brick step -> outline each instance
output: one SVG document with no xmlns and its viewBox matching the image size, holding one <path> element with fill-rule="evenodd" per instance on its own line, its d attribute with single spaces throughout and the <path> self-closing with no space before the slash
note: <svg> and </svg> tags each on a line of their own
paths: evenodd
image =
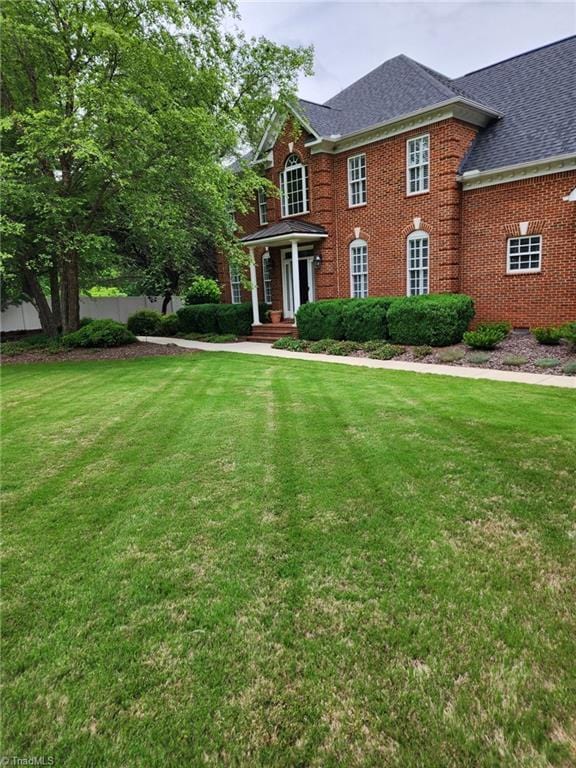
<svg viewBox="0 0 576 768">
<path fill-rule="evenodd" d="M 252 326 L 252 337 L 261 336 L 277 338 L 281 338 L 285 336 L 297 336 L 297 330 L 295 326 L 290 324 L 264 324 L 260 326 Z"/>
<path fill-rule="evenodd" d="M 279 336 L 273 336 L 271 337 L 267 336 L 260 335 L 256 336 L 250 336 L 245 339 L 248 341 L 262 343 L 267 343 L 271 344 L 275 342 L 279 339 L 285 337 Z"/>
</svg>

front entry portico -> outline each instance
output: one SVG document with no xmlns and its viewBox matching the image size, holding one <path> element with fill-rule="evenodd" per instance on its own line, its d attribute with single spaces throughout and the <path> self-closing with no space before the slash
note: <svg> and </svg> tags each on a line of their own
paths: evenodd
<svg viewBox="0 0 576 768">
<path fill-rule="evenodd" d="M 326 239 L 327 233 L 322 226 L 300 221 L 288 220 L 274 224 L 240 239 L 249 248 L 250 258 L 250 275 L 254 326 L 262 323 L 259 316 L 257 271 L 255 261 L 255 247 L 265 247 L 286 246 L 281 248 L 282 270 L 283 313 L 285 318 L 294 318 L 301 304 L 315 299 L 314 282 L 314 243 Z"/>
</svg>

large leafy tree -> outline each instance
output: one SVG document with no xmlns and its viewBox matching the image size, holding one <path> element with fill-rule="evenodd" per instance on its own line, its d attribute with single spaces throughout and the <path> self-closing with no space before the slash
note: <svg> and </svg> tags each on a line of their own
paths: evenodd
<svg viewBox="0 0 576 768">
<path fill-rule="evenodd" d="M 241 156 L 260 134 L 262 117 L 290 103 L 299 71 L 311 69 L 311 51 L 272 44 L 264 39 L 246 39 L 229 24 L 235 10 L 232 0 L 4 0 L 2 7 L 3 38 L 2 117 L 3 231 L 2 276 L 9 299 L 29 297 L 38 309 L 44 331 L 52 334 L 77 328 L 79 321 L 79 293 L 83 285 L 95 285 L 99 276 L 127 270 L 156 285 L 194 268 L 196 255 L 209 247 L 222 249 L 234 261 L 244 257 L 235 239 L 231 210 L 243 211 L 263 179 L 246 163 L 239 174 L 224 160 Z"/>
</svg>

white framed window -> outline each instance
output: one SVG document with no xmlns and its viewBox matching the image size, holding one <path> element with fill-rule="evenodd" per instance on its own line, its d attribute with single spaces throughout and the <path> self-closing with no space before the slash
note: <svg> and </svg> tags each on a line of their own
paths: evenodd
<svg viewBox="0 0 576 768">
<path fill-rule="evenodd" d="M 407 194 L 412 195 L 424 193 L 429 191 L 429 135 L 424 135 L 412 139 L 408 139 L 406 145 L 407 175 Z"/>
<path fill-rule="evenodd" d="M 257 198 L 259 218 L 259 222 L 262 226 L 268 224 L 267 207 L 267 197 L 263 189 L 259 189 L 257 193 Z"/>
<path fill-rule="evenodd" d="M 542 235 L 532 235 L 530 236 L 513 237 L 508 239 L 507 244 L 507 273 L 539 272 L 541 270 L 542 250 Z"/>
<path fill-rule="evenodd" d="M 354 298 L 364 298 L 368 296 L 368 265 L 367 244 L 365 240 L 357 239 L 350 244 L 350 270 L 351 296 Z"/>
<path fill-rule="evenodd" d="M 407 295 L 415 295 L 428 294 L 429 290 L 429 238 L 427 233 L 419 230 L 410 234 L 407 239 Z"/>
<path fill-rule="evenodd" d="M 269 251 L 266 251 L 263 256 L 262 261 L 263 278 L 264 296 L 264 302 L 267 304 L 272 304 L 272 288 L 271 265 L 271 260 Z"/>
<path fill-rule="evenodd" d="M 350 208 L 366 204 L 367 199 L 366 178 L 366 154 L 359 154 L 348 158 L 348 199 Z"/>
<path fill-rule="evenodd" d="M 240 271 L 236 265 L 230 265 L 230 273 L 231 295 L 231 300 L 233 304 L 238 304 L 242 302 L 241 287 L 241 278 Z"/>
<path fill-rule="evenodd" d="M 282 217 L 287 217 L 308 212 L 308 189 L 307 168 L 301 162 L 299 157 L 295 154 L 291 154 L 287 159 L 285 163 L 284 169 L 280 174 L 280 188 Z"/>
</svg>

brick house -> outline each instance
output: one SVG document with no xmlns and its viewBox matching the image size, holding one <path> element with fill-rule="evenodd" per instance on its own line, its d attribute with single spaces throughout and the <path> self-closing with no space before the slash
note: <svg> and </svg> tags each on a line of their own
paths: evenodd
<svg viewBox="0 0 576 768">
<path fill-rule="evenodd" d="M 283 124 L 273 118 L 253 159 L 280 190 L 279 197 L 266 199 L 260 192 L 251 214 L 238 218 L 240 237 L 253 257 L 249 275 L 253 291 L 247 291 L 222 258 L 218 265 L 226 302 L 265 301 L 290 321 L 301 303 L 325 298 L 415 294 L 433 292 L 464 292 L 475 298 L 477 321 L 509 320 L 516 327 L 563 323 L 576 317 L 576 35 L 452 80 L 402 55 L 389 60 L 321 105 L 301 100 L 292 118 Z"/>
</svg>

